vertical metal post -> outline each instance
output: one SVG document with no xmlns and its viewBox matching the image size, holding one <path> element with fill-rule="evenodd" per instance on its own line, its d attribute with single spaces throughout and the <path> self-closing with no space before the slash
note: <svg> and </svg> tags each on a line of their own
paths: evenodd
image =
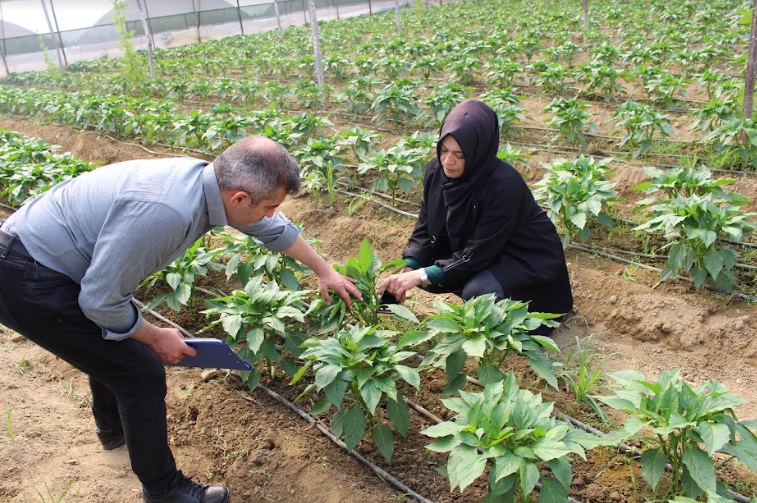
<svg viewBox="0 0 757 503">
<path fill-rule="evenodd" d="M 241 11 L 240 7 L 239 0 L 236 1 L 237 6 L 237 10 L 240 27 L 241 33 L 244 37 L 244 29 L 242 19 Z"/>
<path fill-rule="evenodd" d="M 65 51 L 65 48 L 62 40 L 61 33 L 57 20 L 57 17 L 55 12 L 53 0 L 50 0 L 50 5 L 54 23 L 58 38 L 58 39 L 63 57 L 64 64 L 67 68 L 68 65 L 67 58 Z"/>
<path fill-rule="evenodd" d="M 148 49 L 148 58 L 150 73 L 151 80 L 155 79 L 154 61 L 153 54 L 153 44 L 151 35 L 151 31 L 148 25 L 142 5 L 141 0 L 136 0 L 136 2 L 147 41 Z"/>
<path fill-rule="evenodd" d="M 0 51 L 0 55 L 2 59 L 6 74 L 7 75 L 10 73 L 6 58 L 6 48 L 4 27 L 3 18 L 2 8 L 2 4 L 0 1 L 0 38 L 2 38 L 2 50 Z"/>
<path fill-rule="evenodd" d="M 197 26 L 196 24 L 197 36 L 198 42 L 201 42 L 200 27 L 200 0 L 197 0 L 197 7 L 195 7 L 195 0 L 192 0 L 193 6 L 194 7 L 197 14 Z"/>
<path fill-rule="evenodd" d="M 368 0 L 369 14 L 370 15 L 372 15 L 372 7 L 371 0 Z"/>
<path fill-rule="evenodd" d="M 315 6 L 315 0 L 309 0 L 308 4 L 309 8 L 311 31 L 315 61 L 318 87 L 323 91 L 324 85 L 324 79 L 322 61 L 319 38 Z"/>
<path fill-rule="evenodd" d="M 43 10 L 48 26 L 50 34 L 57 56 L 59 69 L 64 70 L 63 60 L 59 46 L 57 38 L 55 37 L 53 28 L 51 23 L 46 4 L 45 5 L 45 0 L 41 0 L 41 4 L 43 8 Z"/>
<path fill-rule="evenodd" d="M 745 83 L 743 110 L 743 118 L 747 119 L 752 117 L 753 109 L 753 104 L 755 85 L 755 69 L 757 65 L 757 0 L 754 0 L 750 36 L 748 50 L 748 58 Z"/>
<path fill-rule="evenodd" d="M 283 32 L 281 24 L 280 13 L 279 9 L 278 0 L 273 0 L 275 12 L 277 23 L 279 34 L 281 35 Z"/>
<path fill-rule="evenodd" d="M 395 0 L 395 11 L 397 35 L 401 35 L 401 24 L 400 15 L 399 0 Z"/>
<path fill-rule="evenodd" d="M 145 12 L 145 14 L 147 18 L 147 22 L 150 29 L 149 32 L 150 40 L 151 38 L 153 48 L 157 47 L 156 46 L 154 39 L 154 37 L 151 24 L 149 10 L 147 4 L 147 0 L 143 0 Z"/>
<path fill-rule="evenodd" d="M 306 13 L 307 10 L 305 4 L 305 0 L 301 0 L 302 4 L 302 9 L 303 13 L 304 23 L 306 23 L 306 25 L 308 21 Z"/>
<path fill-rule="evenodd" d="M 583 23 L 584 31 L 588 31 L 589 27 L 588 10 L 588 0 L 582 0 L 583 12 Z"/>
</svg>

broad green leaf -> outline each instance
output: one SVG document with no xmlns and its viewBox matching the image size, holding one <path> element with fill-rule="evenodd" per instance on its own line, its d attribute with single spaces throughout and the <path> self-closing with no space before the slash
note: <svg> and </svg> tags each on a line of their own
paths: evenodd
<svg viewBox="0 0 757 503">
<path fill-rule="evenodd" d="M 505 452 L 504 454 L 495 458 L 491 478 L 496 482 L 508 476 L 517 472 L 525 461 L 520 457 L 509 452 Z"/>
<path fill-rule="evenodd" d="M 642 475 L 652 488 L 653 492 L 656 489 L 665 471 L 665 467 L 668 461 L 666 454 L 661 449 L 650 449 L 643 452 L 640 461 L 641 463 Z"/>
<path fill-rule="evenodd" d="M 371 430 L 371 436 L 375 445 L 387 461 L 390 463 L 393 452 L 394 446 L 392 431 L 386 426 L 378 422 Z"/>
<path fill-rule="evenodd" d="M 716 479 L 714 462 L 705 452 L 695 447 L 687 446 L 684 451 L 682 459 L 684 466 L 688 469 L 689 473 L 698 486 L 703 490 L 716 492 Z"/>
<path fill-rule="evenodd" d="M 569 488 L 572 481 L 572 468 L 569 459 L 566 457 L 562 457 L 550 461 L 548 464 L 555 477 L 564 487 Z"/>
<path fill-rule="evenodd" d="M 415 315 L 411 310 L 404 306 L 399 304 L 389 304 L 385 307 L 395 315 L 400 318 L 410 322 L 418 324 L 420 322 Z"/>
<path fill-rule="evenodd" d="M 447 468 L 448 474 L 450 480 L 451 488 L 459 487 L 462 491 L 484 472 L 486 465 L 486 459 L 479 455 L 475 447 L 464 445 L 459 445 L 450 452 Z"/>
<path fill-rule="evenodd" d="M 477 370 L 477 374 L 478 378 L 482 383 L 485 386 L 492 383 L 503 380 L 504 376 L 503 372 L 491 363 L 489 362 L 482 362 L 479 366 Z"/>
<path fill-rule="evenodd" d="M 398 396 L 396 400 L 386 399 L 387 411 L 390 420 L 396 429 L 402 436 L 406 436 L 409 428 L 409 409 L 405 400 L 402 396 Z"/>
<path fill-rule="evenodd" d="M 568 499 L 568 491 L 565 485 L 555 478 L 546 477 L 542 477 L 542 484 L 538 501 L 541 503 L 565 503 Z"/>
<path fill-rule="evenodd" d="M 450 435 L 454 435 L 460 432 L 462 427 L 455 423 L 450 421 L 446 421 L 428 427 L 421 431 L 422 434 L 429 436 L 433 438 L 440 437 L 444 437 Z"/>
<path fill-rule="evenodd" d="M 394 368 L 404 381 L 405 381 L 412 386 L 418 391 L 420 387 L 420 378 L 419 374 L 417 370 L 403 365 L 396 365 Z"/>
<path fill-rule="evenodd" d="M 375 416 L 375 411 L 380 401 L 382 394 L 374 380 L 368 380 L 360 389 L 360 394 L 370 414 Z"/>
<path fill-rule="evenodd" d="M 726 444 L 730 441 L 730 430 L 727 425 L 720 423 L 716 423 L 702 422 L 697 429 L 698 432 L 704 443 L 708 455 L 712 456 Z"/>
<path fill-rule="evenodd" d="M 538 468 L 534 463 L 529 462 L 525 462 L 521 464 L 519 471 L 522 494 L 529 494 L 534 488 L 540 477 L 540 474 Z"/>
<path fill-rule="evenodd" d="M 365 433 L 366 427 L 365 417 L 361 408 L 357 405 L 345 410 L 342 426 L 344 434 L 344 441 L 349 451 L 353 450 L 355 446 L 359 444 Z"/>
<path fill-rule="evenodd" d="M 222 326 L 225 332 L 229 334 L 234 337 L 236 337 L 241 327 L 242 323 L 242 319 L 241 315 L 232 315 L 228 316 L 223 316 L 221 319 Z"/>
<path fill-rule="evenodd" d="M 331 383 L 339 375 L 342 370 L 341 367 L 334 365 L 324 365 L 316 370 L 315 378 L 315 382 L 319 390 L 323 389 Z"/>
</svg>

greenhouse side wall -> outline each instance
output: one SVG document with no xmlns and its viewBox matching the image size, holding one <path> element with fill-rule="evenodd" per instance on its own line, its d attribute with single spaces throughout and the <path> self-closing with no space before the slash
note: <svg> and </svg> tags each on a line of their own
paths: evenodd
<svg viewBox="0 0 757 503">
<path fill-rule="evenodd" d="M 46 58 L 56 64 L 61 64 L 53 35 L 58 39 L 58 44 L 64 52 L 65 62 L 69 65 L 77 61 L 121 56 L 120 40 L 113 24 L 102 24 L 87 28 L 49 33 L 0 39 L 0 50 L 4 53 L 5 65 L 0 65 L 0 77 L 12 72 L 44 70 L 47 65 Z M 257 33 L 278 28 L 274 4 L 270 2 L 244 6 L 182 13 L 166 16 L 147 18 L 156 48 L 169 48 L 236 35 Z M 370 14 L 375 14 L 395 7 L 395 0 L 316 0 L 316 18 L 320 21 Z M 283 0 L 278 2 L 281 28 L 309 23 L 307 0 Z M 147 49 L 147 39 L 141 19 L 127 21 L 127 28 L 134 33 L 133 43 L 137 49 Z M 413 0 L 399 0 L 400 8 L 409 5 Z"/>
</svg>

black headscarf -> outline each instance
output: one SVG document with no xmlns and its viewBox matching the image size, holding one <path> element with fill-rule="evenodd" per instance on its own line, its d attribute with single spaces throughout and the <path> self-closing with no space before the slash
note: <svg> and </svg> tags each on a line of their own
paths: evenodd
<svg viewBox="0 0 757 503">
<path fill-rule="evenodd" d="M 460 243 L 460 232 L 467 213 L 472 212 L 476 193 L 485 183 L 493 171 L 502 165 L 497 156 L 499 140 L 499 127 L 496 113 L 488 106 L 479 100 L 469 99 L 456 106 L 448 115 L 440 130 L 440 136 L 437 145 L 437 158 L 441 164 L 441 148 L 443 140 L 448 136 L 452 136 L 461 147 L 465 162 L 464 172 L 461 177 L 453 179 L 443 176 L 442 192 L 447 211 L 447 231 L 453 250 L 461 249 L 464 243 Z"/>
</svg>

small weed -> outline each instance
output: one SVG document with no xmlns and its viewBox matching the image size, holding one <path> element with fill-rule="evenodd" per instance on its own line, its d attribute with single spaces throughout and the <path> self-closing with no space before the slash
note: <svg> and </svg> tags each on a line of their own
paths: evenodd
<svg viewBox="0 0 757 503">
<path fill-rule="evenodd" d="M 633 282 L 638 281 L 636 276 L 638 273 L 640 268 L 635 265 L 626 265 L 621 273 L 621 277 L 625 280 Z"/>
<path fill-rule="evenodd" d="M 179 397 L 186 400 L 187 399 L 191 397 L 195 389 L 193 384 L 191 384 L 185 389 L 180 389 L 178 392 Z"/>
<path fill-rule="evenodd" d="M 602 366 L 606 357 L 595 352 L 590 346 L 592 335 L 582 339 L 576 336 L 574 347 L 567 353 L 565 365 L 559 372 L 559 376 L 564 382 L 568 390 L 574 394 L 577 402 L 587 405 L 596 412 L 602 422 L 607 423 L 606 413 L 592 395 L 597 390 L 602 378 Z"/>
<path fill-rule="evenodd" d="M 21 374 L 23 374 L 33 368 L 33 364 L 28 360 L 24 358 L 19 361 L 19 362 L 17 366 L 17 371 Z"/>
<path fill-rule="evenodd" d="M 6 425 L 6 429 L 7 437 L 12 443 L 15 439 L 15 436 L 12 423 L 12 410 L 10 407 L 4 414 Z"/>
<path fill-rule="evenodd" d="M 69 481 L 64 487 L 60 494 L 53 494 L 49 487 L 46 481 L 44 482 L 46 494 L 42 494 L 36 487 L 34 489 L 39 497 L 41 502 L 46 503 L 58 503 L 62 502 L 69 492 L 74 481 Z M 75 499 L 78 501 L 78 498 Z"/>
</svg>

